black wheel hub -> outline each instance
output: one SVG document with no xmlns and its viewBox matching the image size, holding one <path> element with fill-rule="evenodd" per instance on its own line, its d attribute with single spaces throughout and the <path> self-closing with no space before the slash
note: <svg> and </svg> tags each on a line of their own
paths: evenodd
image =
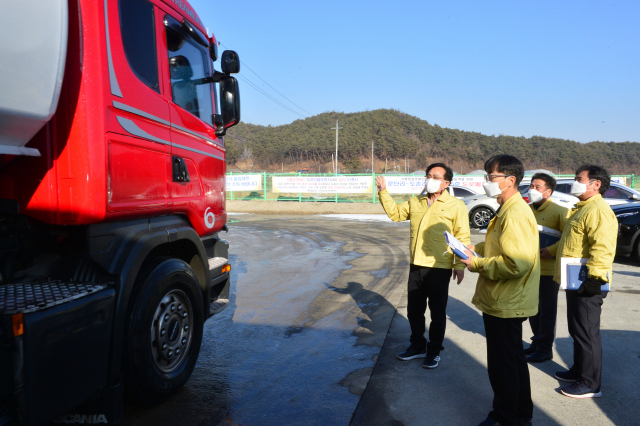
<svg viewBox="0 0 640 426">
<path fill-rule="evenodd" d="M 169 373 L 178 368 L 186 357 L 193 337 L 193 311 L 189 298 L 183 291 L 175 289 L 167 293 L 163 298 L 156 309 L 151 328 L 151 344 L 152 354 L 157 367 L 164 373 Z"/>
</svg>

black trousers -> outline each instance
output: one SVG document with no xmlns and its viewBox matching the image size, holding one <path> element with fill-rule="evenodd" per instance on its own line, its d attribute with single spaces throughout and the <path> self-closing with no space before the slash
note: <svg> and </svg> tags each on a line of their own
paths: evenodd
<svg viewBox="0 0 640 426">
<path fill-rule="evenodd" d="M 446 326 L 446 308 L 448 300 L 448 290 L 452 273 L 452 269 L 433 268 L 410 265 L 408 284 L 408 301 L 407 312 L 411 330 L 410 342 L 413 347 L 422 350 L 426 348 L 429 356 L 437 356 L 443 348 L 442 344 L 444 339 Z M 429 327 L 429 343 L 425 337 L 425 314 L 428 302 L 431 319 Z"/>
<path fill-rule="evenodd" d="M 530 379 L 528 367 L 522 344 L 522 324 L 525 318 L 501 318 L 483 313 L 487 347 L 487 353 L 488 373 L 491 385 L 494 392 L 493 409 L 489 414 L 492 419 L 504 425 L 509 425 L 527 421 L 533 417 L 533 403 L 531 397 Z"/>
<path fill-rule="evenodd" d="M 584 379 L 587 386 L 594 389 L 599 389 L 601 385 L 602 359 L 602 344 L 600 332 L 600 319 L 603 296 L 607 297 L 605 293 L 590 297 L 583 297 L 578 295 L 576 290 L 567 290 L 566 294 L 568 330 L 573 340 L 574 354 L 574 363 L 570 370 Z"/>
<path fill-rule="evenodd" d="M 552 352 L 552 348 L 555 338 L 557 310 L 557 303 L 559 288 L 559 284 L 554 281 L 552 276 L 541 276 L 539 287 L 539 304 L 538 313 L 534 316 L 529 318 L 529 322 L 534 335 L 531 339 L 532 341 L 531 345 L 539 352 L 547 354 Z"/>
</svg>

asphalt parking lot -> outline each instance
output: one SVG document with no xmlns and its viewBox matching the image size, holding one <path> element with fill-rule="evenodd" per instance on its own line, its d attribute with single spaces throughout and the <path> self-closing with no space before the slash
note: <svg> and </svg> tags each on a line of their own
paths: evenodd
<svg viewBox="0 0 640 426">
<path fill-rule="evenodd" d="M 451 283 L 446 337 L 440 365 L 436 370 L 423 370 L 420 361 L 400 362 L 394 356 L 408 345 L 409 326 L 406 317 L 406 280 L 408 272 L 408 222 L 396 224 L 363 217 L 356 221 L 342 217 L 251 215 L 230 216 L 229 233 L 222 236 L 230 242 L 233 294 L 229 308 L 206 323 L 202 349 L 193 377 L 177 395 L 160 406 L 150 409 L 126 406 L 124 425 L 474 425 L 483 420 L 490 409 L 492 394 L 487 375 L 483 323 L 479 312 L 470 304 L 477 276 L 468 272 L 461 286 Z M 640 424 L 636 414 L 640 404 L 636 383 L 640 382 L 640 265 L 623 257 L 614 264 L 614 291 L 604 302 L 602 320 L 604 355 L 603 398 L 595 400 L 574 400 L 561 395 L 553 373 L 571 363 L 572 345 L 566 329 L 564 294 L 560 293 L 556 344 L 553 361 L 530 366 L 535 425 L 614 424 L 623 425 Z M 472 243 L 482 241 L 485 236 L 473 231 Z M 524 338 L 530 337 L 530 328 L 524 323 Z"/>
</svg>

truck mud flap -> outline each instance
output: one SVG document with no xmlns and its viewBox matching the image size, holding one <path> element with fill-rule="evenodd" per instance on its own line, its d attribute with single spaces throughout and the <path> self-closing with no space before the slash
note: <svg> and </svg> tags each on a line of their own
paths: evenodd
<svg viewBox="0 0 640 426">
<path fill-rule="evenodd" d="M 3 327 L 4 331 L 12 334 L 10 341 L 12 354 L 10 366 L 2 365 L 1 370 L 10 369 L 14 394 L 12 403 L 19 425 L 41 425 L 46 424 L 75 409 L 85 402 L 96 398 L 106 389 L 109 355 L 109 344 L 112 330 L 115 290 L 108 284 L 44 282 L 11 284 L 0 286 L 0 315 L 3 325 L 10 323 L 12 328 Z M 95 420 L 102 420 L 99 415 Z"/>
</svg>

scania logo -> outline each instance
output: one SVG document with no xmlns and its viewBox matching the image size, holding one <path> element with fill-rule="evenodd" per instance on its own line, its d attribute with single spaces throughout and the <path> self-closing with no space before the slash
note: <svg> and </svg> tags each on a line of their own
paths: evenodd
<svg viewBox="0 0 640 426">
<path fill-rule="evenodd" d="M 204 218 L 205 225 L 209 228 L 213 228 L 215 221 L 215 216 L 213 213 L 208 211 L 212 208 L 208 207 L 205 211 Z"/>
<path fill-rule="evenodd" d="M 61 417 L 54 421 L 54 423 L 59 424 L 107 424 L 108 422 L 105 414 L 68 414 Z"/>
</svg>

